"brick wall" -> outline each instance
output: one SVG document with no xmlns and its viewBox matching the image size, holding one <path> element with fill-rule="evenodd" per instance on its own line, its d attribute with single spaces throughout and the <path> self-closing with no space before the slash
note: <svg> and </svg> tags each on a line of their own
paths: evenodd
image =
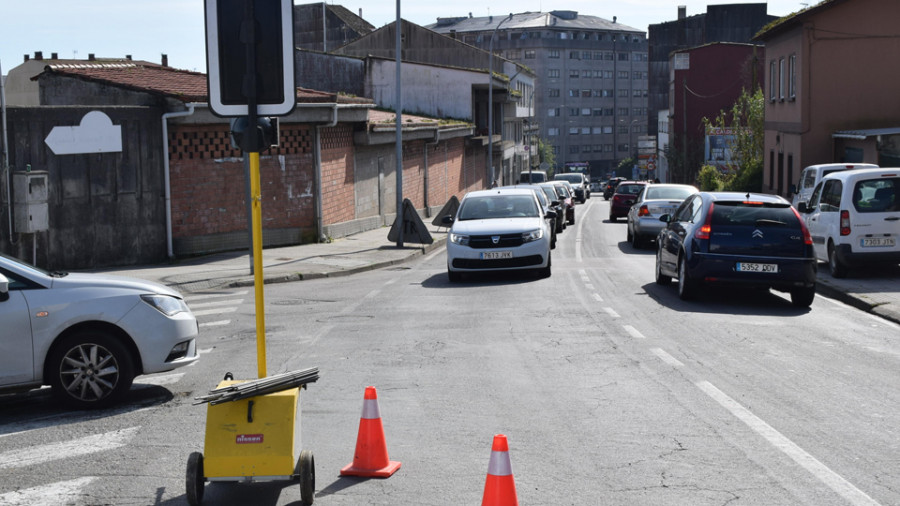
<svg viewBox="0 0 900 506">
<path fill-rule="evenodd" d="M 322 215 L 323 223 L 327 225 L 353 220 L 355 216 L 355 176 L 353 159 L 354 149 L 351 125 L 340 124 L 334 127 L 322 129 L 321 138 Z"/>
</svg>

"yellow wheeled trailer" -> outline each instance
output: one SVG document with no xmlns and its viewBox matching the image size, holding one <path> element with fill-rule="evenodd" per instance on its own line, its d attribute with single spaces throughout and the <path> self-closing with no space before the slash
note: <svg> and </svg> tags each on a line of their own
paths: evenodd
<svg viewBox="0 0 900 506">
<path fill-rule="evenodd" d="M 317 370 L 309 370 L 246 382 L 232 380 L 229 375 L 207 396 L 198 398 L 199 403 L 208 402 L 204 452 L 192 452 L 188 459 L 186 478 L 186 492 L 188 503 L 194 506 L 202 503 L 206 481 L 247 482 L 281 480 L 295 480 L 299 482 L 303 504 L 310 505 L 314 502 L 315 480 L 314 459 L 312 451 L 300 450 L 300 387 L 317 378 Z"/>
</svg>

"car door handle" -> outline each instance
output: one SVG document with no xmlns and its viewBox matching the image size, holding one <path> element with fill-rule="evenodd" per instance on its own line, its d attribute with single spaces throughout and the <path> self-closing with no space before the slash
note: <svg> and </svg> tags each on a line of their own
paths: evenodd
<svg viewBox="0 0 900 506">
<path fill-rule="evenodd" d="M 900 220 L 900 217 L 892 216 L 893 217 L 889 217 L 885 218 L 885 221 L 896 221 Z"/>
</svg>

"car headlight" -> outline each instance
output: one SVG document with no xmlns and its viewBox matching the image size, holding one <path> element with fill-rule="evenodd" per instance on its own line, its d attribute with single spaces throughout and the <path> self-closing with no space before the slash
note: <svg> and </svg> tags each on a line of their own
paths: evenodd
<svg viewBox="0 0 900 506">
<path fill-rule="evenodd" d="M 528 243 L 526 242 L 531 242 L 539 240 L 543 237 L 543 229 L 538 229 L 524 233 L 523 234 L 523 242 Z"/>
<path fill-rule="evenodd" d="M 153 307 L 162 313 L 170 317 L 180 312 L 189 312 L 189 308 L 183 300 L 179 298 L 167 295 L 155 294 L 145 294 L 140 296 L 144 302 Z"/>
<path fill-rule="evenodd" d="M 465 246 L 469 244 L 469 236 L 460 234 L 450 233 L 450 240 L 452 243 Z"/>
</svg>

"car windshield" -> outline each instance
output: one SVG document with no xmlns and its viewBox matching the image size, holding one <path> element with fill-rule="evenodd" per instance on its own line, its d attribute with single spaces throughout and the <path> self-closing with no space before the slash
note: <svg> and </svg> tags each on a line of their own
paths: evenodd
<svg viewBox="0 0 900 506">
<path fill-rule="evenodd" d="M 543 190 L 548 199 L 552 202 L 553 201 L 558 201 L 559 197 L 559 195 L 555 192 L 553 188 L 545 187 L 543 187 Z"/>
<path fill-rule="evenodd" d="M 682 200 L 693 194 L 695 190 L 692 188 L 670 187 L 661 187 L 651 186 L 647 188 L 644 199 L 646 200 L 659 199 L 678 199 Z"/>
<path fill-rule="evenodd" d="M 482 197 L 475 197 L 465 200 L 459 211 L 459 217 L 461 221 L 469 220 L 526 217 L 538 217 L 539 215 L 534 197 L 527 195 L 494 195 Z"/>
<path fill-rule="evenodd" d="M 17 258 L 5 254 L 0 252 L 0 257 L 13 263 L 17 264 L 20 268 L 29 270 L 35 273 L 47 276 L 48 275 L 52 275 L 50 272 L 29 264 Z M 2 272 L 2 266 L 0 266 L 0 272 Z"/>
<path fill-rule="evenodd" d="M 616 193 L 636 195 L 642 190 L 645 185 L 633 184 L 623 184 L 625 185 L 620 184 L 616 189 Z"/>
<path fill-rule="evenodd" d="M 716 201 L 713 210 L 712 225 L 751 226 L 757 227 L 766 226 L 786 227 L 796 229 L 801 229 L 801 223 L 788 204 L 775 203 L 741 202 L 728 202 Z"/>
<path fill-rule="evenodd" d="M 583 178 L 581 174 L 559 174 L 554 176 L 554 179 L 559 180 L 564 180 L 574 184 L 578 184 L 582 182 Z"/>
</svg>

